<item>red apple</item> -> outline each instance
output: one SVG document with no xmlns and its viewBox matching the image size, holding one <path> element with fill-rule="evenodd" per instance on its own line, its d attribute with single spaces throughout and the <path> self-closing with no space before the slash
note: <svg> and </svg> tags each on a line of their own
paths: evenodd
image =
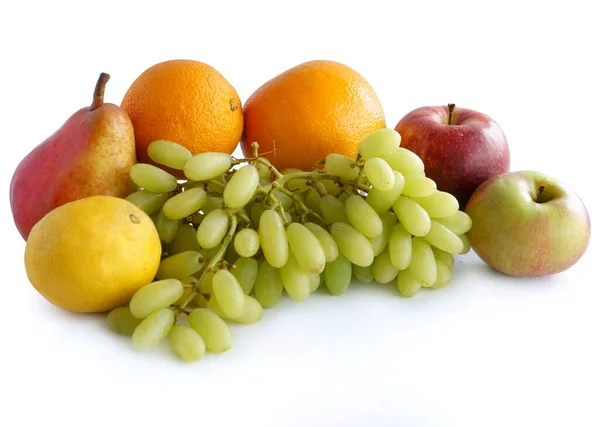
<svg viewBox="0 0 600 427">
<path fill-rule="evenodd" d="M 447 106 L 427 107 L 418 108 L 409 113 L 400 120 L 395 128 L 401 135 L 401 146 L 417 154 L 424 162 L 426 175 L 435 181 L 439 190 L 449 192 L 455 196 L 463 209 L 474 190 L 482 183 L 493 176 L 508 172 L 510 168 L 510 154 L 505 135 L 498 124 L 488 116 L 479 112 L 463 108 L 455 108 L 454 103 Z"/>
<path fill-rule="evenodd" d="M 566 270 L 579 260 L 588 246 L 591 232 L 590 217 L 584 204 L 577 194 L 563 183 L 546 175 L 532 171 L 520 171 L 497 176 L 483 183 L 473 194 L 466 207 L 466 213 L 472 218 L 472 226 L 467 235 L 475 252 L 491 267 L 505 274 L 516 276 L 536 276 L 554 274 Z"/>
</svg>

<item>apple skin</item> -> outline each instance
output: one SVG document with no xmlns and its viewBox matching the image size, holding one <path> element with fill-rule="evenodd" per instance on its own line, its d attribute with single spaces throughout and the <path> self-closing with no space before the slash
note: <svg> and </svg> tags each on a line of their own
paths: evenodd
<svg viewBox="0 0 600 427">
<path fill-rule="evenodd" d="M 465 212 L 471 217 L 473 224 L 471 229 L 467 234 L 474 250 L 484 262 L 496 270 L 511 276 L 540 276 L 554 274 L 564 271 L 576 263 L 588 248 L 591 232 L 591 225 L 588 211 L 579 196 L 562 182 L 536 171 L 518 171 L 497 176 L 488 180 L 478 187 L 467 204 Z M 540 196 L 541 186 L 545 187 Z"/>
<path fill-rule="evenodd" d="M 401 134 L 401 146 L 417 154 L 424 162 L 426 175 L 435 181 L 439 190 L 453 194 L 459 202 L 461 209 L 465 207 L 471 195 L 480 184 L 490 178 L 510 171 L 510 153 L 505 135 L 499 125 L 487 115 L 473 110 L 453 107 L 451 122 L 449 126 L 450 106 L 434 106 L 432 107 L 421 107 L 410 112 L 399 121 L 394 129 Z"/>
</svg>

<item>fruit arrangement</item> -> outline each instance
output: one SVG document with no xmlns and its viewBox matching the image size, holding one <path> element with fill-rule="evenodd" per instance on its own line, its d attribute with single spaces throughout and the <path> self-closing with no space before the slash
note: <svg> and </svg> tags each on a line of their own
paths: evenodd
<svg viewBox="0 0 600 427">
<path fill-rule="evenodd" d="M 200 360 L 206 352 L 220 353 L 232 348 L 230 323 L 253 324 L 285 296 L 301 303 L 320 288 L 332 295 L 342 295 L 353 282 L 394 283 L 403 298 L 443 288 L 450 284 L 455 257 L 472 249 L 491 267 L 510 276 L 528 276 L 560 273 L 578 262 L 588 246 L 591 226 L 588 212 L 578 195 L 556 179 L 531 171 L 510 172 L 507 139 L 497 123 L 484 114 L 454 106 L 418 108 L 401 119 L 395 129 L 387 128 L 380 102 L 365 79 L 347 66 L 330 61 L 314 61 L 296 66 L 262 85 L 242 107 L 234 88 L 213 68 L 197 61 L 179 60 L 160 63 L 142 73 L 126 94 L 120 107 L 103 101 L 108 74 L 100 74 L 91 106 L 79 110 L 52 136 L 36 148 L 18 165 L 11 183 L 11 208 L 18 229 L 26 241 L 25 267 L 33 287 L 51 303 L 71 312 L 107 312 L 107 325 L 118 334 L 130 336 L 135 350 L 148 351 L 167 339 L 173 352 L 186 362 Z M 244 158 L 231 156 L 240 141 Z M 57 177 L 48 187 L 47 174 Z"/>
</svg>

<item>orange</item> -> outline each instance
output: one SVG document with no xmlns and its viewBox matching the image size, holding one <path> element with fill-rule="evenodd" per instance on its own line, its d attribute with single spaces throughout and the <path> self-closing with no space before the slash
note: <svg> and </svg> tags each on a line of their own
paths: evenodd
<svg viewBox="0 0 600 427">
<path fill-rule="evenodd" d="M 238 94 L 224 76 L 207 64 L 192 60 L 171 60 L 156 64 L 143 72 L 133 83 L 124 96 L 121 106 L 128 114 L 133 123 L 138 161 L 152 163 L 147 154 L 147 146 L 155 140 L 164 139 L 176 142 L 186 147 L 194 154 L 210 151 L 233 153 L 239 141 L 243 130 L 243 114 L 242 107 Z"/>
<path fill-rule="evenodd" d="M 354 158 L 358 144 L 365 137 L 377 130 L 386 126 L 383 108 L 372 87 L 358 72 L 343 64 L 334 61 L 316 60 L 301 64 L 284 72 L 264 84 L 254 92 L 244 105 L 244 133 L 242 137 L 242 151 L 247 158 L 252 155 L 251 143 L 259 142 L 259 154 L 270 160 L 278 169 L 291 168 L 311 170 L 314 163 L 332 153 L 342 154 Z"/>
</svg>

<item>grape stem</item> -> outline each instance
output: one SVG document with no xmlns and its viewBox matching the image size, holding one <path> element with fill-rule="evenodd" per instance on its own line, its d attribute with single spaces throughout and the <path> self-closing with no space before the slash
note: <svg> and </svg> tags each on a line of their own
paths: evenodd
<svg viewBox="0 0 600 427">
<path fill-rule="evenodd" d="M 224 189 L 226 185 L 220 182 L 215 179 L 212 179 L 208 181 L 208 183 L 219 187 Z"/>
<path fill-rule="evenodd" d="M 221 262 L 226 251 L 233 238 L 234 235 L 237 228 L 237 218 L 235 215 L 229 214 L 230 226 L 228 233 L 223 240 L 219 249 L 211 259 L 198 280 L 193 289 L 185 300 L 175 309 L 175 318 L 182 312 L 185 311 L 187 306 L 195 297 L 198 293 L 200 284 L 204 281 L 207 275 L 214 270 L 217 265 Z"/>
<path fill-rule="evenodd" d="M 324 224 L 324 219 L 318 214 L 307 207 L 295 194 L 291 191 L 283 187 L 277 189 L 290 197 L 302 214 L 302 218 L 305 219 L 307 215 L 312 215 Z"/>
</svg>

